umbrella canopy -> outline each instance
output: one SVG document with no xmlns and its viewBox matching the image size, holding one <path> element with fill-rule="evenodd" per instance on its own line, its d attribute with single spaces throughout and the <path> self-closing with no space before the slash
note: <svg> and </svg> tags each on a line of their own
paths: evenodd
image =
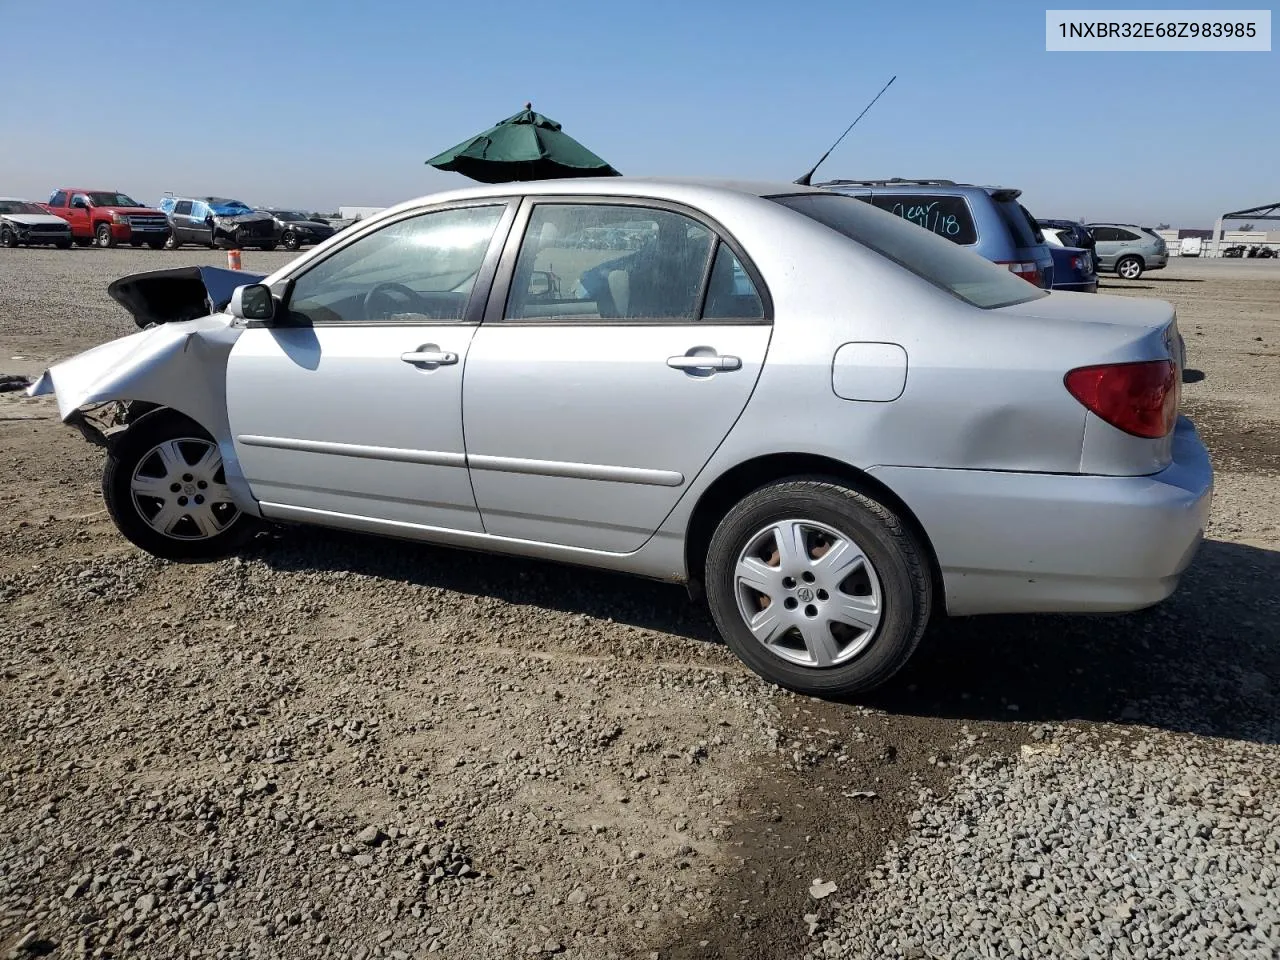
<svg viewBox="0 0 1280 960">
<path fill-rule="evenodd" d="M 617 170 L 562 131 L 559 123 L 533 111 L 530 103 L 524 110 L 481 133 L 429 159 L 426 163 L 439 169 L 457 172 L 477 181 L 489 183 L 588 176 L 619 176 Z"/>
</svg>

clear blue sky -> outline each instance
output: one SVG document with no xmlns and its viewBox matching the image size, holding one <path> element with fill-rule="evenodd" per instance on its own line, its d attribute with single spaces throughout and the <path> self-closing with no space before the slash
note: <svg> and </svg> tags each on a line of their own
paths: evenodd
<svg viewBox="0 0 1280 960">
<path fill-rule="evenodd" d="M 423 160 L 520 109 L 527 100 L 625 173 L 793 179 L 807 169 L 891 74 L 899 79 L 819 172 L 825 176 L 930 176 L 1018 186 L 1034 214 L 1209 227 L 1218 211 L 1280 200 L 1280 62 L 1278 53 L 1046 53 L 1043 3 L 775 2 L 704 0 L 647 0 L 643 3 L 374 0 L 110 0 L 0 0 L 4 79 L 0 83 L 0 194 L 44 199 L 57 184 L 118 188 L 152 204 L 166 191 L 233 195 L 252 203 L 331 209 L 340 204 L 383 205 L 468 181 L 425 167 Z"/>
</svg>

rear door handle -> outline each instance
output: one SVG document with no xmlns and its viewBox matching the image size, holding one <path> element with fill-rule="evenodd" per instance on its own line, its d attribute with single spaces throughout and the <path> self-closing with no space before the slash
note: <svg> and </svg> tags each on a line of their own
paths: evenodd
<svg viewBox="0 0 1280 960">
<path fill-rule="evenodd" d="M 728 355 L 716 356 L 681 355 L 668 358 L 666 362 L 669 367 L 682 370 L 705 370 L 728 371 L 740 369 L 742 365 L 740 358 Z"/>
<path fill-rule="evenodd" d="M 402 353 L 399 358 L 404 362 L 412 364 L 449 365 L 458 363 L 458 355 L 454 352 L 426 349 L 422 349 L 417 351 Z"/>
</svg>

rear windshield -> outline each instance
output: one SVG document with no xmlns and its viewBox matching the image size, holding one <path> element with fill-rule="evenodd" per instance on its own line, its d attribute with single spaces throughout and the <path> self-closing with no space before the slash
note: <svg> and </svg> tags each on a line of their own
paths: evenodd
<svg viewBox="0 0 1280 960">
<path fill-rule="evenodd" d="M 771 199 L 861 244 L 959 299 L 982 309 L 991 309 L 1030 301 L 1045 296 L 1045 292 L 1005 269 L 928 231 L 919 229 L 904 221 L 886 217 L 851 196 L 815 193 L 772 197 Z"/>
<path fill-rule="evenodd" d="M 966 200 L 960 196 L 885 194 L 873 194 L 871 201 L 872 205 L 925 228 L 957 244 L 968 245 L 977 242 L 977 232 L 972 213 Z"/>
</svg>

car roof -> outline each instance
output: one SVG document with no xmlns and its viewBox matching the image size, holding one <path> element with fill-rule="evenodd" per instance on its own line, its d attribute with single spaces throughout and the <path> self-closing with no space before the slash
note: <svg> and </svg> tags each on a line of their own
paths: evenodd
<svg viewBox="0 0 1280 960">
<path fill-rule="evenodd" d="M 735 194 L 758 197 L 807 194 L 831 196 L 831 192 L 791 182 L 669 177 L 588 177 L 514 182 L 464 187 L 423 195 L 394 205 L 383 212 L 406 210 L 428 203 L 438 203 L 515 196 L 562 196 L 571 195 L 635 197 L 697 203 L 700 194 L 707 197 Z"/>
<path fill-rule="evenodd" d="M 846 186 L 917 190 L 924 187 L 946 190 L 954 188 L 957 192 L 965 190 L 980 190 L 989 194 L 1002 193 L 1011 193 L 1018 196 L 1022 192 L 1016 188 L 998 185 L 983 185 L 959 182 L 945 179 L 927 178 L 890 178 L 886 179 L 836 179 L 822 182 L 819 187 Z"/>
</svg>

